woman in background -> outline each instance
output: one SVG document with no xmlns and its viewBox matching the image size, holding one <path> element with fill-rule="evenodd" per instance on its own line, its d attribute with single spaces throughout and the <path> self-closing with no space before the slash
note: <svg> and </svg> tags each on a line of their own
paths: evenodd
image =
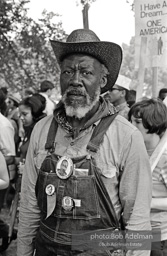
<svg viewBox="0 0 167 256">
<path fill-rule="evenodd" d="M 24 99 L 20 102 L 19 107 L 20 118 L 23 124 L 24 130 L 24 136 L 22 139 L 21 146 L 20 144 L 19 151 L 19 155 L 20 159 L 19 160 L 20 162 L 24 162 L 27 152 L 31 134 L 34 126 L 39 120 L 46 116 L 45 112 L 44 114 L 43 112 L 45 108 L 46 102 L 45 98 L 41 95 L 39 94 L 35 94 L 31 96 Z"/>
<path fill-rule="evenodd" d="M 152 190 L 151 215 L 151 222 L 153 233 L 157 234 L 157 230 L 160 234 L 160 241 L 152 243 L 151 256 L 163 256 L 167 255 L 167 149 L 165 149 L 158 163 L 153 171 L 152 176 L 153 187 Z M 167 108 L 161 100 L 157 99 L 147 99 L 136 103 L 132 106 L 129 112 L 129 121 L 138 128 L 141 132 L 143 136 L 145 144 L 149 157 L 150 157 L 160 141 L 163 135 L 167 128 Z"/>
</svg>

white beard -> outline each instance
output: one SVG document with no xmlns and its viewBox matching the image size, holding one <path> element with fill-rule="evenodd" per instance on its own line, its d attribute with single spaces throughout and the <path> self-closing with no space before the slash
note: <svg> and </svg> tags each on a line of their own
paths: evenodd
<svg viewBox="0 0 167 256">
<path fill-rule="evenodd" d="M 88 112 L 92 110 L 92 109 L 96 104 L 99 100 L 100 92 L 100 88 L 97 89 L 93 97 L 92 98 L 84 91 L 80 89 L 79 91 L 83 91 L 81 92 L 84 93 L 85 97 L 85 102 L 84 104 L 78 101 L 77 101 L 73 104 L 68 101 L 68 92 L 72 91 L 71 90 L 69 87 L 65 92 L 62 98 L 62 100 L 65 106 L 66 115 L 70 117 L 74 117 L 80 119 L 82 119 Z M 75 90 L 78 91 L 78 90 L 79 89 Z"/>
</svg>

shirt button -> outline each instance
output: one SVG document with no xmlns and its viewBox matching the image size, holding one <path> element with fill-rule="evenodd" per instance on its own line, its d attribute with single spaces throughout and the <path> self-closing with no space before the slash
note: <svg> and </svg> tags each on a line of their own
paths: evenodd
<svg viewBox="0 0 167 256">
<path fill-rule="evenodd" d="M 71 142 L 70 145 L 73 146 L 74 144 L 74 142 Z"/>
</svg>

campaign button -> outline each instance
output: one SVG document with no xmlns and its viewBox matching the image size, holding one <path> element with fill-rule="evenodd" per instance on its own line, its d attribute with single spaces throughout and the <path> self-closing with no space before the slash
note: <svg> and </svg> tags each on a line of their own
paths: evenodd
<svg viewBox="0 0 167 256">
<path fill-rule="evenodd" d="M 62 206 L 64 210 L 68 211 L 72 210 L 72 209 L 74 206 L 74 201 L 71 197 L 65 196 L 62 200 Z"/>
<path fill-rule="evenodd" d="M 73 171 L 73 164 L 72 160 L 68 157 L 66 156 L 62 156 L 64 157 L 61 157 L 57 163 L 56 169 L 56 173 L 59 178 L 62 179 L 67 179 L 72 175 Z"/>
<path fill-rule="evenodd" d="M 51 184 L 48 184 L 45 189 L 46 194 L 50 196 L 52 196 L 53 195 L 55 191 L 55 187 Z"/>
</svg>

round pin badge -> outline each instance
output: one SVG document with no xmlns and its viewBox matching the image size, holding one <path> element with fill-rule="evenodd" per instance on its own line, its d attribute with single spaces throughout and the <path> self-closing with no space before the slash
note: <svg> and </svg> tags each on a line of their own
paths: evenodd
<svg viewBox="0 0 167 256">
<path fill-rule="evenodd" d="M 50 196 L 52 196 L 53 195 L 55 191 L 55 187 L 51 184 L 48 184 L 45 189 L 46 194 Z"/>
<path fill-rule="evenodd" d="M 67 196 L 65 196 L 62 200 L 62 206 L 64 210 L 68 211 L 72 210 L 72 209 L 74 206 L 74 201 L 71 197 Z"/>
<path fill-rule="evenodd" d="M 74 167 L 73 168 L 73 163 L 71 159 L 68 157 L 64 156 L 62 157 L 58 160 L 56 168 L 56 172 L 57 176 L 61 179 L 67 179 L 72 175 Z"/>
</svg>

